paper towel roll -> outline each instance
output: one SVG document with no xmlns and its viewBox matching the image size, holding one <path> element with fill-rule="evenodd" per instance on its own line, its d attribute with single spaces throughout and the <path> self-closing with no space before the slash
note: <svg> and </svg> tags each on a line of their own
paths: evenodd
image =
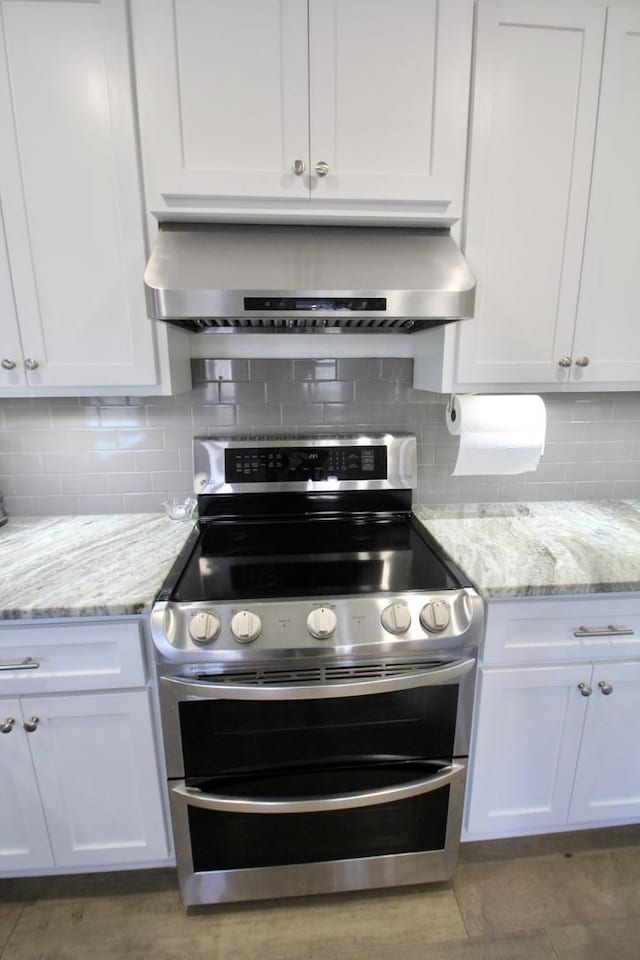
<svg viewBox="0 0 640 960">
<path fill-rule="evenodd" d="M 448 405 L 446 417 L 450 434 L 461 437 L 457 459 L 452 476 L 474 475 L 515 474 L 535 470 L 544 449 L 546 426 L 546 410 L 541 397 L 533 395 L 467 395 L 454 397 L 453 402 Z"/>
</svg>

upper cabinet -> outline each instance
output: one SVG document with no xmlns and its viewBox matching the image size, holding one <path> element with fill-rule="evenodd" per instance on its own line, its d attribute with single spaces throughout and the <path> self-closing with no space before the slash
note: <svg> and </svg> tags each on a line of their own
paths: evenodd
<svg viewBox="0 0 640 960">
<path fill-rule="evenodd" d="M 478 7 L 465 252 L 478 281 L 475 319 L 458 326 L 457 350 L 449 350 L 449 380 L 439 378 L 427 361 L 416 379 L 416 386 L 459 390 L 494 385 L 499 389 L 575 390 L 634 387 L 640 379 L 640 331 L 635 280 L 640 270 L 636 225 L 640 216 L 640 109 L 640 3 L 606 3 L 601 0 L 480 0 Z"/>
<path fill-rule="evenodd" d="M 125 0 L 0 0 L 0 323 L 0 395 L 117 392 L 138 388 L 150 393 L 164 392 L 160 366 L 169 351 L 165 330 L 154 338 L 154 326 L 147 316 L 142 278 L 145 264 L 144 233 L 138 166 Z"/>
<path fill-rule="evenodd" d="M 159 220 L 192 216 L 329 219 L 366 217 L 393 221 L 428 220 L 450 222 L 462 216 L 473 6 L 472 0 L 319 0 L 131 0 L 144 171 L 148 208 Z"/>
</svg>

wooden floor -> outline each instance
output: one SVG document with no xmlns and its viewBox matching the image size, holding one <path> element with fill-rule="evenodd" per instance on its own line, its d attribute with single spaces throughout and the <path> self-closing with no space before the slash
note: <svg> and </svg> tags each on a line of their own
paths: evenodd
<svg viewBox="0 0 640 960">
<path fill-rule="evenodd" d="M 173 870 L 28 879 L 0 880 L 0 960 L 143 960 L 250 960 L 379 960 L 605 960 L 640 960 L 640 825 L 618 829 L 464 845 L 455 882 L 387 891 L 217 907 L 181 908 Z"/>
</svg>

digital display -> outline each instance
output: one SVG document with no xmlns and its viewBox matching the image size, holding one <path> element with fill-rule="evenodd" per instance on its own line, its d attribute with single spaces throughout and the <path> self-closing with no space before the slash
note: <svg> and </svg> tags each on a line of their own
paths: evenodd
<svg viewBox="0 0 640 960">
<path fill-rule="evenodd" d="M 387 308 L 387 302 L 385 297 L 344 297 L 330 298 L 320 297 L 316 298 L 308 297 L 270 297 L 264 298 L 244 297 L 244 309 L 263 312 L 280 311 L 290 312 L 299 311 L 329 311 L 384 312 Z"/>
<path fill-rule="evenodd" d="M 230 448 L 225 450 L 225 479 L 227 483 L 245 483 L 296 482 L 336 480 L 374 480 L 387 478 L 387 451 L 385 446 L 348 446 Z"/>
</svg>

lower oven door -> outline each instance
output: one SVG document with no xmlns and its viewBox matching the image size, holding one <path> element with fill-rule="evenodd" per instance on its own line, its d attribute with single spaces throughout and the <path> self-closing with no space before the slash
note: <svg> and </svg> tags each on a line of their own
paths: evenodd
<svg viewBox="0 0 640 960">
<path fill-rule="evenodd" d="M 461 726 L 465 726 L 475 661 L 470 658 L 427 667 L 423 664 L 401 676 L 320 683 L 292 680 L 289 685 L 237 685 L 230 679 L 164 677 L 161 681 L 165 738 L 172 765 L 169 786 L 181 892 L 184 904 L 211 903 L 388 886 L 449 879 L 455 871 L 461 824 L 467 758 L 455 754 Z"/>
</svg>

